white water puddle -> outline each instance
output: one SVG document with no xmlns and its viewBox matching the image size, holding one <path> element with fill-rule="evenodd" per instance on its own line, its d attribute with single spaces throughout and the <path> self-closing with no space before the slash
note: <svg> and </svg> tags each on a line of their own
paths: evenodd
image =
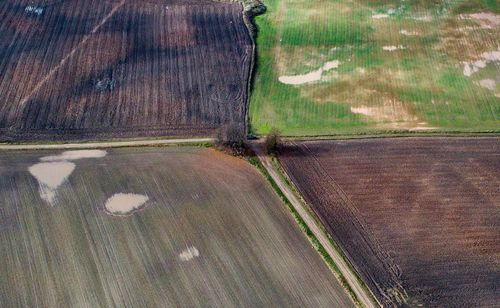
<svg viewBox="0 0 500 308">
<path fill-rule="evenodd" d="M 70 161 L 87 158 L 99 158 L 104 157 L 107 153 L 106 151 L 98 150 L 80 150 L 76 151 L 66 151 L 59 155 L 47 156 L 40 158 L 41 162 L 33 165 L 28 168 L 30 174 L 36 178 L 39 184 L 39 192 L 41 198 L 51 205 L 55 204 L 58 189 L 69 177 L 76 168 L 76 164 Z"/>
<path fill-rule="evenodd" d="M 200 256 L 199 252 L 197 248 L 193 246 L 192 246 L 190 247 L 189 247 L 185 250 L 179 254 L 179 256 L 180 260 L 185 262 L 188 261 Z"/>
<path fill-rule="evenodd" d="M 39 160 L 44 161 L 52 161 L 71 160 L 75 160 L 93 158 L 101 158 L 107 155 L 107 152 L 102 150 L 76 150 L 74 151 L 66 151 L 59 155 L 49 156 L 43 157 Z"/>
<path fill-rule="evenodd" d="M 105 205 L 105 209 L 112 215 L 126 215 L 131 213 L 143 207 L 149 199 L 149 197 L 145 195 L 128 193 L 117 193 L 108 199 Z"/>
<path fill-rule="evenodd" d="M 330 61 L 325 63 L 322 67 L 317 70 L 301 75 L 287 76 L 283 76 L 279 77 L 279 81 L 284 84 L 291 85 L 300 85 L 317 81 L 320 81 L 324 72 L 331 71 L 329 70 L 336 69 L 340 65 L 340 61 L 336 60 Z"/>
<path fill-rule="evenodd" d="M 32 5 L 28 5 L 25 9 L 25 13 L 30 14 L 32 14 L 38 16 L 42 15 L 44 11 L 44 8 L 40 6 Z"/>
<path fill-rule="evenodd" d="M 401 45 L 397 45 L 399 46 L 384 46 L 381 48 L 385 51 L 390 51 L 390 52 L 398 50 L 403 50 L 407 48 Z"/>
<path fill-rule="evenodd" d="M 50 204 L 52 204 L 55 202 L 56 192 L 59 186 L 63 184 L 74 170 L 76 166 L 73 162 L 66 162 L 48 162 L 38 163 L 30 167 L 29 166 L 29 171 L 37 180 L 39 184 L 39 189 L 40 197 L 44 200 Z"/>
<path fill-rule="evenodd" d="M 487 64 L 491 62 L 499 62 L 500 60 L 500 49 L 496 51 L 486 52 L 480 55 L 480 60 L 469 62 L 463 62 L 464 66 L 463 74 L 468 77 L 477 72 L 481 69 L 486 67 Z"/>
</svg>

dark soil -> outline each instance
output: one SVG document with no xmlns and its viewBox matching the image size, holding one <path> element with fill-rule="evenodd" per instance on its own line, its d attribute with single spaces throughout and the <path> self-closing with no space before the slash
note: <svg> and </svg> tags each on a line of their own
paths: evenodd
<svg viewBox="0 0 500 308">
<path fill-rule="evenodd" d="M 500 301 L 500 187 L 500 138 L 403 138 L 342 141 L 304 142 L 285 146 L 279 159 L 284 168 L 333 238 L 339 244 L 349 260 L 380 301 L 386 304 L 417 306 L 465 307 L 496 306 Z"/>
</svg>

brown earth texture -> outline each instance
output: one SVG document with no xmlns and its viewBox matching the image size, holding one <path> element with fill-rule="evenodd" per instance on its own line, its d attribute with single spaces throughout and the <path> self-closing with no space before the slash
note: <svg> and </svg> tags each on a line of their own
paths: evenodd
<svg viewBox="0 0 500 308">
<path fill-rule="evenodd" d="M 494 307 L 500 302 L 499 282 L 500 276 L 500 138 L 395 138 L 383 139 L 291 143 L 284 146 L 279 159 L 286 172 L 331 236 L 341 247 L 348 259 L 382 304 L 399 306 L 452 307 Z"/>
<path fill-rule="evenodd" d="M 179 1 L 139 0 L 90 0 L 46 1 L 6 0 L 0 2 L 0 117 L 0 140 L 81 139 L 156 136 L 212 136 L 221 126 L 234 125 L 244 129 L 248 79 L 252 58 L 252 41 L 244 20 L 242 4 L 215 2 L 204 0 Z"/>
</svg>

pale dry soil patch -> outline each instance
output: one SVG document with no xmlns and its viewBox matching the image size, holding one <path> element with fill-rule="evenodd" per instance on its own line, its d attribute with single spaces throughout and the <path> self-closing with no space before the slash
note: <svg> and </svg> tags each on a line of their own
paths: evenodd
<svg viewBox="0 0 500 308">
<path fill-rule="evenodd" d="M 300 85 L 313 82 L 319 81 L 322 79 L 323 73 L 327 72 L 334 69 L 338 68 L 341 62 L 337 60 L 333 60 L 325 63 L 322 67 L 318 69 L 305 74 L 299 75 L 287 76 L 283 76 L 279 77 L 279 81 L 284 84 L 291 85 Z"/>
</svg>

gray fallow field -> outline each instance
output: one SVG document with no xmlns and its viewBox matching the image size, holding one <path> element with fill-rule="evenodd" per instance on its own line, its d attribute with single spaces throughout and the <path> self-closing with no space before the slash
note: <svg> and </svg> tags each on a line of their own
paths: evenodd
<svg viewBox="0 0 500 308">
<path fill-rule="evenodd" d="M 19 140 L 89 139 L 156 136 L 212 136 L 222 127 L 230 125 L 244 129 L 248 82 L 253 53 L 252 41 L 246 24 L 242 4 L 235 2 L 220 2 L 204 0 L 72 0 L 60 1 L 2 0 L 0 6 L 0 141 Z"/>
<path fill-rule="evenodd" d="M 354 306 L 345 292 L 295 223 L 289 212 L 258 172 L 244 160 L 224 155 L 212 149 L 185 147 L 53 152 L 0 152 L 0 307 L 51 307 L 84 306 L 88 307 L 111 306 L 134 307 L 169 306 L 175 307 L 210 306 L 254 306 L 339 307 Z"/>
</svg>

